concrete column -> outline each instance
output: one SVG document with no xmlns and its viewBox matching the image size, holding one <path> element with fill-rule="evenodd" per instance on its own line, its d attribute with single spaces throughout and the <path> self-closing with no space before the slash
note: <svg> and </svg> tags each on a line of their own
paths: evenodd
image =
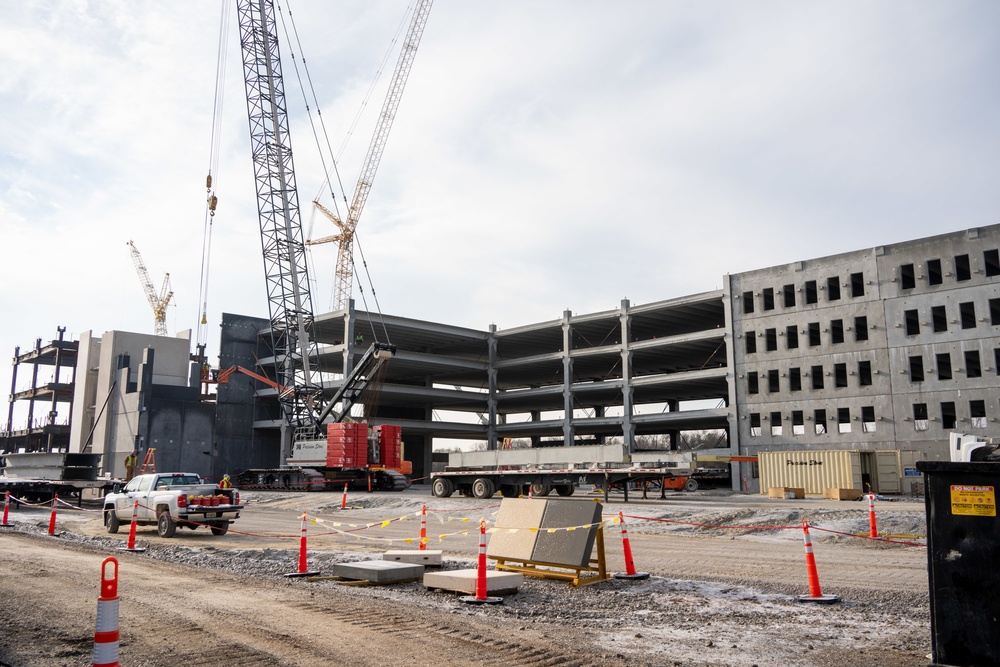
<svg viewBox="0 0 1000 667">
<path fill-rule="evenodd" d="M 28 417 L 28 429 L 29 433 L 33 430 L 34 426 L 33 422 L 35 397 L 37 386 L 38 366 L 37 359 L 40 355 L 41 345 L 41 337 L 36 340 L 35 352 L 36 350 L 36 363 L 32 363 L 32 378 L 31 383 L 32 395 L 29 400 Z M 29 435 L 28 441 L 33 440 Z M 28 451 L 32 451 L 29 447 Z"/>
<path fill-rule="evenodd" d="M 16 381 L 18 366 L 17 360 L 20 355 L 20 347 L 16 345 L 14 353 L 14 359 L 11 384 L 10 395 L 8 410 L 8 419 L 7 430 L 8 434 L 13 432 L 13 428 L 14 396 L 16 392 Z"/>
<path fill-rule="evenodd" d="M 562 350 L 563 376 L 563 426 L 564 446 L 572 446 L 575 441 L 575 434 L 572 421 L 574 408 L 572 391 L 573 375 L 573 361 L 571 356 L 572 346 L 572 338 L 571 311 L 564 310 L 562 320 L 562 335 L 563 339 Z"/>
<path fill-rule="evenodd" d="M 530 411 L 530 417 L 533 422 L 537 422 L 541 420 L 541 416 L 540 411 Z M 531 447 L 534 448 L 540 446 L 541 439 L 537 436 L 531 436 Z"/>
<path fill-rule="evenodd" d="M 629 303 L 628 299 L 622 299 L 619 313 L 621 340 L 622 373 L 623 415 L 622 420 L 623 438 L 630 454 L 635 452 L 635 426 L 632 420 L 633 402 L 633 390 L 631 380 L 631 355 L 630 342 L 631 337 L 630 326 Z"/>
<path fill-rule="evenodd" d="M 497 345 L 496 332 L 498 327 L 494 324 L 490 324 L 487 341 L 488 345 L 488 364 L 487 368 L 488 386 L 487 406 L 488 412 L 487 435 L 487 450 L 496 450 L 498 446 L 497 426 L 498 420 L 497 400 L 498 396 L 498 381 L 496 368 L 497 354 Z"/>
</svg>

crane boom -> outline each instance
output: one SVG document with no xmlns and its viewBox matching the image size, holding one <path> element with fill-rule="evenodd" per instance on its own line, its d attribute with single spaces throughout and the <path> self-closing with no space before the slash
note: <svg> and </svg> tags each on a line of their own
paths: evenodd
<svg viewBox="0 0 1000 667">
<path fill-rule="evenodd" d="M 277 381 L 282 385 L 295 388 L 291 395 L 280 399 L 285 418 L 282 428 L 282 458 L 290 454 L 294 429 L 317 431 L 313 404 L 319 390 L 313 385 L 311 362 L 318 357 L 318 349 L 312 331 L 314 318 L 300 217 L 276 27 L 274 5 L 271 0 L 238 0 L 237 5 L 258 209 L 270 319 L 270 329 Z"/>
<path fill-rule="evenodd" d="M 154 334 L 164 336 L 168 334 L 166 324 L 166 309 L 172 297 L 169 280 L 169 273 L 165 274 L 164 280 L 159 295 L 156 291 L 140 253 L 132 240 L 128 242 L 133 263 L 145 293 L 147 299 L 154 313 Z"/>
<path fill-rule="evenodd" d="M 335 279 L 333 310 L 338 311 L 348 308 L 351 297 L 353 278 L 353 252 L 354 234 L 371 189 L 387 140 L 392 125 L 427 21 L 433 0 L 418 0 L 383 104 L 379 119 L 360 173 L 346 223 L 342 223 L 336 216 L 315 202 L 320 209 L 341 230 L 339 234 L 309 243 L 316 244 L 335 240 L 339 242 Z"/>
</svg>

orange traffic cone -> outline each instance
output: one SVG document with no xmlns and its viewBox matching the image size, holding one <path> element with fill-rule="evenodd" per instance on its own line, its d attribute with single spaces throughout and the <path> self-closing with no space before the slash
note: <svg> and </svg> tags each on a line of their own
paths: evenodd
<svg viewBox="0 0 1000 667">
<path fill-rule="evenodd" d="M 10 498 L 10 493 L 8 490 L 5 494 L 5 499 L 2 519 L 2 523 L 0 523 L 0 527 L 12 527 L 12 524 L 8 523 L 8 518 Z"/>
<path fill-rule="evenodd" d="M 476 592 L 475 596 L 461 596 L 460 600 L 465 603 L 474 604 L 498 604 L 503 602 L 503 597 L 493 597 L 487 596 L 487 587 L 486 545 L 485 541 L 486 527 L 486 521 L 481 519 L 480 526 L 480 541 L 477 573 Z"/>
<path fill-rule="evenodd" d="M 622 529 L 622 537 L 626 569 L 626 573 L 617 573 L 613 576 L 617 579 L 646 579 L 650 576 L 648 572 L 637 572 L 634 565 L 629 539 L 622 512 L 619 512 L 619 519 Z"/>
<path fill-rule="evenodd" d="M 146 548 L 137 548 L 135 545 L 137 522 L 137 515 L 138 499 L 134 503 L 128 539 L 127 546 L 119 549 L 132 552 L 144 552 Z"/>
<path fill-rule="evenodd" d="M 294 577 L 315 576 L 320 573 L 317 571 L 309 571 L 307 568 L 307 515 L 304 511 L 301 517 L 301 525 L 300 548 L 298 563 L 298 568 L 297 572 L 285 574 L 286 577 Z"/>
<path fill-rule="evenodd" d="M 805 553 L 807 568 L 807 574 L 810 592 L 809 595 L 798 596 L 796 600 L 806 602 L 829 603 L 837 602 L 841 599 L 837 596 L 823 595 L 821 589 L 809 531 L 809 525 L 807 520 L 803 520 L 802 524 L 804 535 Z"/>
<path fill-rule="evenodd" d="M 56 508 L 58 501 L 58 494 L 55 494 L 52 501 L 52 508 L 48 528 L 48 535 L 53 536 L 58 536 L 55 531 L 56 521 Z"/>
<path fill-rule="evenodd" d="M 118 625 L 119 615 L 119 599 L 117 594 L 118 576 L 118 561 L 113 557 L 108 557 L 102 562 L 101 571 L 101 592 L 99 597 L 94 638 L 93 667 L 119 667 L 119 629 Z M 113 565 L 113 574 L 109 579 L 107 572 L 109 565 Z"/>
<path fill-rule="evenodd" d="M 870 530 L 869 537 L 877 539 L 878 535 L 874 502 L 874 493 L 869 491 L 869 518 Z"/>
<path fill-rule="evenodd" d="M 343 492 L 341 507 L 342 510 L 347 508 L 346 507 L 348 487 L 348 484 L 349 483 L 345 482 Z"/>
<path fill-rule="evenodd" d="M 427 512 L 426 503 L 422 507 L 421 515 L 420 538 L 419 550 L 426 550 L 427 537 L 426 532 L 426 518 Z"/>
</svg>

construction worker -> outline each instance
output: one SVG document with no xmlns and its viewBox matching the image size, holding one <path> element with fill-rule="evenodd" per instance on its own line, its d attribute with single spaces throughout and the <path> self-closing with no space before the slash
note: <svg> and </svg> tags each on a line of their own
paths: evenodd
<svg viewBox="0 0 1000 667">
<path fill-rule="evenodd" d="M 227 474 L 225 474 L 219 484 L 219 489 L 227 489 L 232 488 L 232 484 L 230 480 L 230 476 Z"/>
<path fill-rule="evenodd" d="M 126 474 L 125 481 L 128 482 L 134 477 L 135 470 L 137 463 L 137 451 L 133 450 L 130 454 L 125 457 L 125 462 Z"/>
</svg>

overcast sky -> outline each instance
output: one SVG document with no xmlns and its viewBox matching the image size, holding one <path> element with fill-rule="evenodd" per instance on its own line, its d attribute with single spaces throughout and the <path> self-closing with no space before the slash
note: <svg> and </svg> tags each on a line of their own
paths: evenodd
<svg viewBox="0 0 1000 667">
<path fill-rule="evenodd" d="M 436 0 L 358 232 L 383 312 L 481 329 L 495 323 L 502 328 L 617 307 L 622 298 L 641 304 L 720 288 L 726 274 L 1000 222 L 1000 3 L 993 0 L 737 1 Z M 0 356 L 55 337 L 59 325 L 74 339 L 85 330 L 153 332 L 153 317 L 127 251 L 130 238 L 140 249 L 157 289 L 168 271 L 176 298 L 167 315 L 169 333 L 196 328 L 221 4 L 192 0 L 153 2 L 0 2 L 0 231 L 2 235 Z M 268 317 L 236 21 L 232 10 L 224 91 L 208 296 L 208 354 L 217 361 L 220 312 Z M 333 147 L 339 147 L 404 17 L 408 1 L 291 0 L 291 8 L 318 102 Z M 322 188 L 322 168 L 287 43 L 281 48 L 305 237 L 332 234 L 332 225 L 311 213 L 309 202 Z M 339 164 L 350 199 L 399 46 Z M 330 244 L 312 250 L 315 311 L 330 308 L 336 248 Z M 11 386 L 7 364 L 0 386 Z"/>
</svg>

